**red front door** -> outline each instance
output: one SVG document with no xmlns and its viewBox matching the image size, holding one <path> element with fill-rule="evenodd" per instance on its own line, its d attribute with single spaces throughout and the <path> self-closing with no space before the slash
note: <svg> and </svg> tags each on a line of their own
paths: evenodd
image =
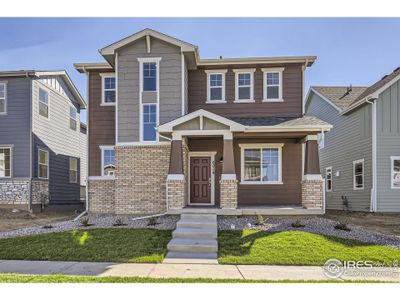
<svg viewBox="0 0 400 300">
<path fill-rule="evenodd" d="M 190 160 L 190 203 L 195 204 L 211 204 L 211 157 L 191 157 Z"/>
</svg>

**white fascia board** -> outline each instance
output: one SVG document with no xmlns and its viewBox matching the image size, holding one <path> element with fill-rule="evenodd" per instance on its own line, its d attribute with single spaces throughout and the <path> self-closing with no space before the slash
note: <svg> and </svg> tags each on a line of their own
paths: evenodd
<svg viewBox="0 0 400 300">
<path fill-rule="evenodd" d="M 333 107 L 339 112 L 342 112 L 342 109 L 340 108 L 330 100 L 326 97 L 314 89 L 312 88 L 310 88 L 307 94 L 306 101 L 306 105 L 307 105 L 309 101 L 310 91 L 314 92 L 317 95 L 322 99 L 332 106 Z"/>
<path fill-rule="evenodd" d="M 323 130 L 324 131 L 329 131 L 331 130 L 333 126 L 331 125 L 309 125 L 307 126 L 255 126 L 247 127 L 245 131 L 246 132 L 296 132 L 313 131 L 317 131 L 319 132 Z"/>
</svg>

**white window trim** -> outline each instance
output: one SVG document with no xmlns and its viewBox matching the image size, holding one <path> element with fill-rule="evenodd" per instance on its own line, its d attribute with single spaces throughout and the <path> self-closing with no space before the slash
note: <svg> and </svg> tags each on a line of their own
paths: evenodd
<svg viewBox="0 0 400 300">
<path fill-rule="evenodd" d="M 225 93 L 226 85 L 225 80 L 227 69 L 223 69 L 225 70 L 205 70 L 205 72 L 207 75 L 207 97 L 206 104 L 215 104 L 228 103 L 226 102 Z M 210 90 L 210 75 L 222 75 L 222 99 L 220 100 L 212 100 L 210 99 L 211 95 Z"/>
<path fill-rule="evenodd" d="M 142 103 L 141 106 L 141 113 L 142 111 L 141 120 L 141 141 L 145 143 L 154 143 L 159 141 L 159 137 L 156 128 L 156 140 L 152 141 L 145 141 L 144 138 L 144 129 L 143 110 L 144 112 L 143 107 L 146 105 L 155 105 L 156 107 L 156 127 L 158 126 L 159 122 L 158 123 L 159 118 L 158 113 L 158 103 Z"/>
<path fill-rule="evenodd" d="M 156 83 L 156 90 L 155 92 L 157 96 L 157 102 L 153 104 L 157 104 L 156 109 L 157 116 L 156 117 L 156 126 L 158 127 L 159 123 L 160 113 L 160 104 L 159 106 L 160 98 L 160 65 L 161 57 L 147 57 L 143 58 L 137 58 L 139 65 L 139 122 L 139 138 L 140 142 L 151 143 L 159 143 L 159 136 L 156 132 L 156 141 L 144 141 L 143 138 L 143 103 L 142 99 L 143 89 L 143 63 L 147 63 L 149 62 L 156 63 L 157 72 Z M 149 102 L 145 104 L 150 104 Z"/>
<path fill-rule="evenodd" d="M 364 159 L 358 159 L 360 160 L 353 161 L 353 190 L 364 190 L 365 182 L 365 174 L 364 163 Z M 356 183 L 355 166 L 357 164 L 358 164 L 361 163 L 362 165 L 362 176 L 363 182 L 362 187 L 356 187 Z"/>
<path fill-rule="evenodd" d="M 0 149 L 10 149 L 10 176 L 6 176 L 2 177 L 0 175 L 0 178 L 12 178 L 13 176 L 13 146 L 11 145 L 0 145 Z"/>
<path fill-rule="evenodd" d="M 117 84 L 116 74 L 114 73 L 100 73 L 101 79 L 101 91 L 102 95 L 101 98 L 101 102 L 100 106 L 115 106 L 117 99 L 117 88 L 115 85 L 115 88 L 114 90 L 116 94 L 115 99 L 116 97 L 115 102 L 105 102 L 105 79 L 108 78 L 115 78 L 115 84 L 116 86 Z M 108 89 L 111 90 L 113 89 Z"/>
<path fill-rule="evenodd" d="M 105 175 L 104 172 L 104 150 L 115 150 L 115 147 L 111 145 L 101 145 L 99 147 L 101 151 L 101 177 L 104 178 L 109 178 L 111 179 L 115 177 L 114 175 Z"/>
<path fill-rule="evenodd" d="M 394 179 L 393 181 L 394 173 L 395 173 L 394 170 L 394 161 L 396 160 L 400 160 L 400 156 L 392 156 L 390 157 L 391 161 L 391 165 L 390 163 L 391 169 L 391 173 L 390 171 L 391 177 L 391 189 L 400 189 L 400 187 L 398 186 L 394 186 Z"/>
<path fill-rule="evenodd" d="M 78 183 L 78 159 L 75 157 L 70 157 L 69 160 L 69 183 Z M 76 179 L 75 181 L 71 181 L 70 178 L 70 172 L 72 171 L 76 171 L 77 177 L 76 175 Z M 76 161 L 76 170 L 72 169 L 71 168 L 71 161 L 72 159 Z"/>
<path fill-rule="evenodd" d="M 284 68 L 262 68 L 263 76 L 263 102 L 284 102 L 283 95 L 283 74 Z M 267 79 L 267 74 L 270 73 L 275 73 L 278 72 L 279 74 L 279 97 L 275 99 L 268 99 L 267 96 L 267 83 L 266 85 Z"/>
<path fill-rule="evenodd" d="M 37 174 L 39 179 L 44 179 L 48 180 L 49 178 L 49 152 L 48 150 L 40 149 L 39 147 L 38 152 L 38 168 L 37 172 L 38 172 Z M 40 159 L 40 152 L 42 151 L 47 153 L 46 165 L 47 167 L 47 177 L 41 177 L 39 176 L 40 172 L 40 164 L 41 166 Z"/>
<path fill-rule="evenodd" d="M 42 85 L 38 87 L 38 112 L 39 116 L 40 116 L 46 119 L 50 119 L 50 93 L 51 90 L 43 85 Z M 48 113 L 47 117 L 41 115 L 39 107 L 40 103 L 47 105 L 48 109 Z M 40 89 L 41 89 L 47 92 L 48 98 L 48 102 L 47 104 L 41 101 L 40 98 Z"/>
<path fill-rule="evenodd" d="M 235 98 L 234 103 L 250 103 L 255 102 L 254 97 L 254 76 L 255 68 L 251 69 L 235 69 L 233 70 L 235 74 Z M 250 98 L 248 99 L 239 99 L 239 74 L 250 74 Z"/>
<path fill-rule="evenodd" d="M 7 115 L 7 101 L 8 103 L 7 97 L 8 99 L 7 94 L 7 82 L 3 81 L 0 81 L 0 85 L 4 85 L 4 94 L 5 92 L 4 99 L 4 112 L 0 112 L 0 115 Z"/>
<path fill-rule="evenodd" d="M 333 190 L 333 168 L 331 167 L 326 167 L 325 172 L 325 191 L 328 192 L 332 192 Z M 328 181 L 327 176 L 328 170 L 330 171 L 331 175 L 331 187 L 329 190 L 327 182 Z"/>
<path fill-rule="evenodd" d="M 282 177 L 282 149 L 284 145 L 283 143 L 276 143 L 260 144 L 257 143 L 253 144 L 239 144 L 239 146 L 241 150 L 241 179 L 240 184 L 247 185 L 253 185 L 257 184 L 266 185 L 272 185 L 283 184 Z M 244 178 L 244 150 L 249 149 L 263 149 L 265 148 L 269 148 L 278 149 L 278 160 L 279 164 L 278 173 L 278 181 L 272 181 L 264 182 L 266 181 L 261 181 L 262 178 L 262 172 L 260 178 L 260 181 L 245 181 Z M 262 166 L 263 161 L 262 160 L 262 154 L 261 156 L 260 165 Z M 261 169 L 261 173 L 262 171 L 262 167 Z"/>
<path fill-rule="evenodd" d="M 70 106 L 70 111 L 72 107 L 73 110 L 74 108 L 76 113 L 76 117 L 75 119 L 71 117 L 71 113 L 69 110 L 69 120 L 71 120 L 71 119 L 75 121 L 76 123 L 76 128 L 75 130 L 76 132 L 80 124 L 78 124 L 78 111 L 75 106 L 71 105 Z M 70 130 L 74 130 L 70 127 L 70 124 L 68 124 Z"/>
</svg>

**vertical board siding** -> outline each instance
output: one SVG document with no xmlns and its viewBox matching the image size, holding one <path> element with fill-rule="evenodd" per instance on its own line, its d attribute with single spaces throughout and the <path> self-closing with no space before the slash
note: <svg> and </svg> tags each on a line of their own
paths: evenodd
<svg viewBox="0 0 400 300">
<path fill-rule="evenodd" d="M 12 176 L 15 178 L 30 178 L 30 111 L 31 87 L 31 79 L 27 78 L 18 78 L 13 77 L 9 78 L 4 78 L 0 79 L 0 82 L 7 82 L 7 115 L 0 115 L 0 145 L 13 145 L 12 156 Z"/>
<path fill-rule="evenodd" d="M 80 119 L 79 106 L 68 97 L 51 86 L 42 81 L 33 80 L 32 102 L 33 108 L 32 112 L 33 116 L 33 133 L 34 141 L 33 162 L 34 178 L 38 178 L 38 148 L 43 148 L 49 151 L 49 181 L 50 203 L 57 204 L 78 203 L 80 192 L 80 171 L 79 169 L 81 152 L 80 141 Z M 39 115 L 39 88 L 43 88 L 48 91 L 49 99 L 49 119 Z M 69 157 L 78 158 L 78 183 L 69 183 Z M 77 130 L 70 129 L 69 113 L 71 104 L 77 108 Z"/>
<path fill-rule="evenodd" d="M 118 142 L 138 142 L 140 135 L 140 117 L 139 113 L 140 91 L 139 81 L 140 73 L 140 65 L 137 59 L 145 57 L 161 57 L 159 75 L 160 88 L 159 93 L 160 105 L 159 109 L 160 113 L 159 120 L 160 124 L 168 122 L 181 116 L 182 106 L 181 53 L 179 48 L 175 46 L 151 37 L 151 53 L 147 53 L 147 50 L 145 38 L 144 38 L 122 48 L 118 52 Z"/>
<path fill-rule="evenodd" d="M 86 186 L 87 184 L 87 157 L 87 151 L 88 147 L 87 146 L 88 138 L 86 129 L 81 128 L 80 131 L 80 139 L 79 137 L 80 143 L 80 185 L 82 186 Z"/>
<path fill-rule="evenodd" d="M 319 96 L 312 93 L 311 99 L 306 108 L 306 115 L 314 116 L 333 125 L 333 129 L 328 133 L 325 134 L 325 148 L 320 151 L 320 163 L 322 176 L 325 177 L 325 173 L 326 167 L 332 167 L 333 173 L 333 188 L 332 192 L 326 192 L 326 209 L 346 209 L 342 203 L 341 196 L 347 196 L 349 203 L 348 210 L 361 211 L 369 211 L 370 207 L 372 180 L 372 105 L 365 105 L 349 114 L 341 116 L 339 112 Z M 353 161 L 360 159 L 364 159 L 364 178 L 365 184 L 363 190 L 353 190 Z M 340 176 L 335 176 L 338 171 Z"/>
<path fill-rule="evenodd" d="M 400 212 L 400 189 L 391 189 L 391 156 L 400 156 L 400 85 L 398 80 L 397 82 L 380 94 L 377 100 L 377 188 L 377 210 L 381 212 Z"/>
</svg>

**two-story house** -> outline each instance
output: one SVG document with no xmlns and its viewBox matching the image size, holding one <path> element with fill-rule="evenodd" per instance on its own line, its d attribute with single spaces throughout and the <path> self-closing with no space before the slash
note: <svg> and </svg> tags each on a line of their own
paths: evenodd
<svg viewBox="0 0 400 300">
<path fill-rule="evenodd" d="M 86 107 L 85 102 L 65 71 L 43 71 L 25 70 L 23 71 L 6 71 L 0 72 L 0 205 L 20 206 L 24 208 L 34 209 L 49 204 L 54 208 L 74 208 L 82 206 L 80 199 L 80 185 L 86 184 L 80 180 L 82 157 L 87 138 L 86 133 L 82 133 L 80 122 L 80 110 Z"/>
<path fill-rule="evenodd" d="M 331 125 L 314 117 L 304 115 L 303 94 L 305 69 L 315 63 L 315 56 L 283 57 L 200 59 L 197 46 L 149 29 L 145 29 L 99 50 L 106 62 L 74 64 L 77 70 L 88 75 L 88 123 L 89 145 L 88 199 L 90 212 L 125 214 L 178 213 L 201 207 L 220 214 L 280 213 L 303 214 L 323 214 L 323 181 L 320 173 L 317 138 L 318 133 L 330 131 Z"/>
<path fill-rule="evenodd" d="M 385 76 L 369 87 L 341 87 L 319 86 L 311 87 L 307 97 L 306 113 L 333 124 L 334 128 L 321 139 L 320 147 L 321 171 L 326 181 L 326 205 L 327 209 L 382 212 L 400 212 L 400 68 L 396 68 L 391 74 Z"/>
</svg>

